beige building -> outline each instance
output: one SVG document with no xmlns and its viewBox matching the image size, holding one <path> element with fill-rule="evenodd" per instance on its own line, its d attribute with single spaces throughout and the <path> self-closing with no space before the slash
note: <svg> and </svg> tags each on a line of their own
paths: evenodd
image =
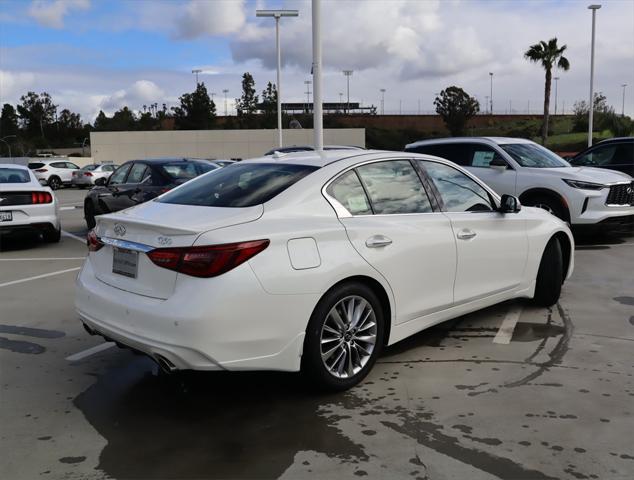
<svg viewBox="0 0 634 480">
<path fill-rule="evenodd" d="M 243 159 L 257 157 L 277 146 L 277 129 L 259 130 L 208 130 L 186 131 L 181 130 L 167 131 L 113 132 L 90 132 L 92 158 L 96 162 L 113 161 L 117 163 L 132 159 L 164 157 L 188 157 L 222 159 Z M 350 128 L 348 129 L 324 129 L 324 145 L 352 145 L 365 147 L 365 129 Z M 313 145 L 313 129 L 288 129 L 283 132 L 284 146 Z"/>
</svg>

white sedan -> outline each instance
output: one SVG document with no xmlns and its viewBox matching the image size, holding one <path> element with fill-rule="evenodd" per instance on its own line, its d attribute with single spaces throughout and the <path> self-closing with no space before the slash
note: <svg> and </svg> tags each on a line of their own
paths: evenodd
<svg viewBox="0 0 634 480">
<path fill-rule="evenodd" d="M 45 241 L 56 242 L 60 241 L 61 228 L 58 201 L 49 187 L 42 186 L 31 170 L 24 166 L 12 164 L 0 164 L 0 235 L 27 230 L 41 233 Z"/>
<path fill-rule="evenodd" d="M 89 254 L 77 279 L 76 309 L 87 330 L 152 356 L 164 370 L 301 370 L 326 389 L 346 389 L 356 384 L 368 373 L 383 347 L 399 341 L 433 325 L 511 298 L 527 297 L 546 307 L 558 301 L 563 281 L 572 273 L 574 242 L 566 223 L 538 208 L 522 208 L 515 197 L 498 195 L 471 174 L 447 161 L 425 155 L 374 151 L 332 151 L 321 154 L 304 152 L 240 162 L 199 177 L 147 203 L 117 213 L 100 216 L 88 238 Z"/>
</svg>

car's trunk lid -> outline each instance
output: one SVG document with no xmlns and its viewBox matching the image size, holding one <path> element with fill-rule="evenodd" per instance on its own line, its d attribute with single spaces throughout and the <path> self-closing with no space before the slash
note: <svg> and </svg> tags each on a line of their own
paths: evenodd
<svg viewBox="0 0 634 480">
<path fill-rule="evenodd" d="M 260 205 L 244 208 L 225 208 L 179 205 L 154 202 L 148 202 L 136 207 L 112 214 L 97 217 L 96 233 L 105 243 L 104 247 L 90 255 L 97 279 L 109 285 L 133 293 L 155 298 L 166 299 L 173 293 L 178 273 L 155 265 L 149 258 L 146 253 L 155 248 L 182 247 L 192 246 L 200 234 L 212 230 L 257 220 L 262 214 L 264 208 Z"/>
</svg>

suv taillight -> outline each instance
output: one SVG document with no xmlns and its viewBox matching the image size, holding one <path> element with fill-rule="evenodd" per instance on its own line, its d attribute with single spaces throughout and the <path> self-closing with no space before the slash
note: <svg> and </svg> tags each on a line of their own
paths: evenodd
<svg viewBox="0 0 634 480">
<path fill-rule="evenodd" d="M 54 200 L 53 199 L 51 194 L 47 192 L 31 192 L 31 203 L 34 204 L 45 204 L 50 203 Z"/>
<path fill-rule="evenodd" d="M 48 171 L 46 168 L 42 168 L 34 170 L 37 172 L 44 173 Z"/>
<path fill-rule="evenodd" d="M 270 241 L 267 239 L 208 246 L 165 248 L 154 249 L 146 254 L 157 266 L 196 277 L 207 278 L 218 276 L 231 270 L 253 257 L 268 247 Z"/>
<path fill-rule="evenodd" d="M 101 241 L 97 235 L 94 230 L 90 230 L 87 235 L 87 246 L 89 251 L 91 252 L 95 252 L 101 249 L 104 245 Z"/>
</svg>

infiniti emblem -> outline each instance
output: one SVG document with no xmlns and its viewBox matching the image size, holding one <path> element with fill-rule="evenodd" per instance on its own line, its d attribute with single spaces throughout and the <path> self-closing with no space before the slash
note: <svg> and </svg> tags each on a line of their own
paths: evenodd
<svg viewBox="0 0 634 480">
<path fill-rule="evenodd" d="M 121 224 L 116 223 L 114 227 L 114 233 L 118 236 L 124 236 L 126 232 L 126 228 Z"/>
</svg>

